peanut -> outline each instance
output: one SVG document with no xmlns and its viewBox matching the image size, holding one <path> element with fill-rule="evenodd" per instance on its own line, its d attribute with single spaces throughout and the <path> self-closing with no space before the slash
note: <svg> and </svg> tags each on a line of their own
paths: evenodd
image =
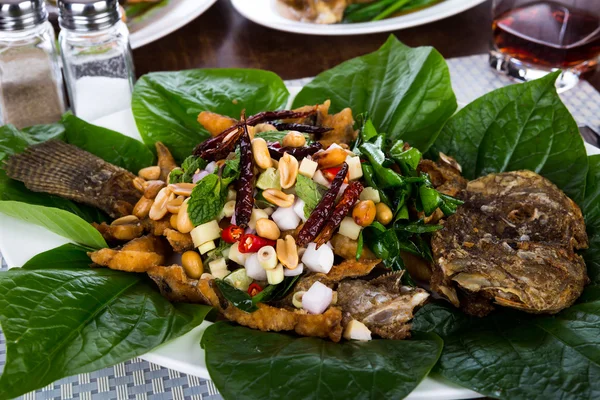
<svg viewBox="0 0 600 400">
<path fill-rule="evenodd" d="M 150 166 L 152 167 L 148 167 L 141 169 L 138 173 L 139 177 L 140 177 L 146 180 L 158 180 L 160 176 L 161 171 L 159 166 Z"/>
<path fill-rule="evenodd" d="M 158 194 L 162 189 L 166 187 L 166 183 L 164 181 L 158 180 L 154 180 L 152 181 L 148 181 L 146 182 L 146 186 L 144 192 L 144 197 L 149 198 L 147 199 L 152 199 L 156 198 Z"/>
<path fill-rule="evenodd" d="M 112 222 L 111 224 L 112 226 L 125 225 L 131 224 L 139 222 L 139 218 L 137 216 L 133 215 L 129 215 L 117 219 Z"/>
<path fill-rule="evenodd" d="M 137 177 L 133 179 L 133 184 L 134 188 L 140 192 L 140 193 L 144 193 L 147 183 L 145 180 L 139 177 Z"/>
<path fill-rule="evenodd" d="M 178 215 L 176 214 L 172 214 L 170 217 L 169 221 L 171 226 L 173 229 L 177 229 L 177 225 Z"/>
<path fill-rule="evenodd" d="M 301 147 L 305 145 L 306 141 L 305 137 L 302 133 L 295 131 L 289 131 L 284 137 L 282 140 L 282 145 L 285 147 Z"/>
<path fill-rule="evenodd" d="M 267 123 L 261 123 L 254 126 L 254 128 L 255 134 L 271 131 L 277 131 L 276 127 L 271 124 Z"/>
<path fill-rule="evenodd" d="M 277 256 L 279 260 L 286 268 L 291 269 L 295 269 L 298 265 L 299 259 L 297 246 L 294 239 L 291 235 L 286 235 L 285 239 L 278 239 L 277 241 L 276 248 Z"/>
<path fill-rule="evenodd" d="M 269 202 L 279 207 L 283 207 L 285 208 L 290 207 L 293 205 L 295 197 L 293 194 L 287 194 L 279 190 L 275 189 L 267 189 L 263 191 L 263 197 Z"/>
<path fill-rule="evenodd" d="M 257 166 L 263 169 L 271 168 L 272 162 L 267 145 L 266 141 L 261 138 L 255 138 L 252 142 L 252 152 Z"/>
<path fill-rule="evenodd" d="M 354 221 L 359 225 L 363 227 L 369 226 L 374 221 L 376 214 L 376 208 L 375 203 L 371 200 L 366 200 L 364 201 L 359 201 L 354 207 L 352 214 Z"/>
<path fill-rule="evenodd" d="M 286 152 L 279 162 L 278 170 L 280 175 L 280 184 L 283 189 L 287 189 L 292 187 L 296 182 L 299 166 L 298 160 Z"/>
<path fill-rule="evenodd" d="M 256 221 L 256 230 L 258 235 L 264 238 L 272 240 L 277 240 L 280 236 L 280 230 L 275 222 L 269 219 L 265 218 L 261 218 Z"/>
<path fill-rule="evenodd" d="M 139 222 L 134 224 L 118 225 L 111 227 L 111 233 L 114 238 L 118 240 L 127 241 L 134 239 L 140 236 L 143 232 L 143 228 Z"/>
<path fill-rule="evenodd" d="M 142 219 L 147 217 L 153 204 L 153 200 L 147 198 L 142 196 L 138 202 L 136 204 L 133 209 L 133 215 L 137 216 L 138 218 Z"/>
<path fill-rule="evenodd" d="M 392 211 L 391 210 L 385 203 L 381 202 L 376 205 L 376 217 L 379 222 L 384 225 L 386 225 L 390 223 L 392 219 L 393 215 Z"/>
<path fill-rule="evenodd" d="M 177 222 L 177 230 L 182 233 L 189 233 L 194 229 L 194 225 L 190 219 L 188 212 L 188 207 L 189 197 L 182 204 L 179 210 Z"/>
<path fill-rule="evenodd" d="M 149 218 L 156 221 L 161 219 L 168 213 L 167 207 L 167 203 L 175 198 L 175 196 L 167 187 L 163 187 L 158 193 L 150 210 L 149 214 Z"/>
<path fill-rule="evenodd" d="M 313 161 L 316 161 L 318 164 L 320 169 L 324 169 L 333 167 L 337 166 L 341 164 L 346 160 L 347 154 L 345 150 L 339 147 L 334 147 L 330 146 L 327 150 L 315 153 L 313 156 Z"/>
<path fill-rule="evenodd" d="M 179 196 L 167 203 L 167 211 L 173 214 L 177 214 L 178 213 L 183 202 L 185 198 L 184 196 Z"/>
<path fill-rule="evenodd" d="M 191 195 L 192 191 L 196 185 L 192 183 L 179 183 L 175 184 L 171 184 L 168 186 L 171 190 L 174 193 L 179 196 L 183 196 L 188 197 Z"/>
<path fill-rule="evenodd" d="M 195 251 L 186 251 L 182 256 L 182 265 L 186 273 L 190 278 L 195 279 L 199 279 L 202 275 L 204 271 L 203 266 L 202 260 L 199 254 Z"/>
</svg>

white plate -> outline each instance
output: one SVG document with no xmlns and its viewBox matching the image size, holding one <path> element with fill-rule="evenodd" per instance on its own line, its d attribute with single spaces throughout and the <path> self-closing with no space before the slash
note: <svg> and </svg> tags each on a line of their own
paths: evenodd
<svg viewBox="0 0 600 400">
<path fill-rule="evenodd" d="M 283 31 L 312 35 L 328 35 L 332 36 L 365 34 L 398 30 L 425 24 L 457 14 L 482 3 L 487 0 L 446 0 L 427 8 L 400 16 L 372 22 L 337 24 L 326 25 L 295 21 L 282 16 L 277 9 L 276 0 L 231 0 L 232 5 L 244 16 L 254 22 L 267 27 Z"/>
<path fill-rule="evenodd" d="M 69 241 L 38 226 L 0 214 L 0 250 L 9 267 L 20 267 L 28 260 L 38 254 L 64 244 Z M 203 332 L 212 323 L 205 321 L 199 326 L 183 336 L 162 345 L 141 357 L 150 362 L 188 374 L 197 376 L 206 379 L 210 379 L 204 359 L 204 351 L 200 348 L 199 343 Z M 440 400 L 463 399 L 483 397 L 477 393 L 454 384 L 441 377 L 434 376 L 425 378 L 419 385 L 407 398 L 421 400 L 436 399 Z M 140 139 L 131 110 L 125 110 L 91 122 L 98 125 L 115 130 L 134 138 Z M 586 144 L 588 154 L 600 154 L 600 149 Z M 300 88 L 289 87 L 292 98 Z"/>
<path fill-rule="evenodd" d="M 149 11 L 151 14 L 138 23 L 133 23 L 129 24 L 130 33 L 130 42 L 133 49 L 138 48 L 163 37 L 182 27 L 200 15 L 216 2 L 216 0 L 170 0 L 169 4 L 161 8 Z"/>
</svg>

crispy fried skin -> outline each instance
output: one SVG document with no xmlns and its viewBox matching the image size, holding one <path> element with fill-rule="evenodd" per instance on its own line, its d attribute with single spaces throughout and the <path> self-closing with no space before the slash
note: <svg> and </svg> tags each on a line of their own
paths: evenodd
<svg viewBox="0 0 600 400">
<path fill-rule="evenodd" d="M 164 244 L 160 238 L 150 235 L 131 240 L 120 249 L 113 249 L 105 248 L 87 254 L 95 264 L 117 270 L 128 272 L 145 272 L 151 267 L 164 264 L 166 250 Z"/>
<path fill-rule="evenodd" d="M 326 148 L 334 143 L 341 145 L 350 145 L 356 139 L 358 132 L 354 130 L 354 122 L 351 109 L 347 108 L 342 110 L 336 114 L 330 115 L 329 110 L 331 103 L 329 99 L 322 104 L 317 105 L 317 111 L 316 115 L 311 116 L 304 118 L 287 120 L 284 122 L 294 122 L 332 128 L 332 130 L 324 133 L 318 138 L 322 145 Z M 294 111 L 308 111 L 315 106 L 304 106 Z"/>
<path fill-rule="evenodd" d="M 168 182 L 168 177 L 170 172 L 174 169 L 178 167 L 170 151 L 164 144 L 160 142 L 156 142 L 155 146 L 158 157 L 158 165 L 161 171 L 159 179 L 165 182 Z"/>
<path fill-rule="evenodd" d="M 212 112 L 208 111 L 202 111 L 198 116 L 197 120 L 213 137 L 217 136 L 227 129 L 235 125 L 238 121 L 232 118 Z"/>
<path fill-rule="evenodd" d="M 142 223 L 138 221 L 138 222 L 130 224 L 122 225 L 110 225 L 105 222 L 98 224 L 92 221 L 92 226 L 98 230 L 106 240 L 110 242 L 115 241 L 128 241 L 138 237 L 142 236 L 144 229 Z"/>
<path fill-rule="evenodd" d="M 164 229 L 164 235 L 175 252 L 181 253 L 190 250 L 194 250 L 194 245 L 190 234 L 185 232 L 185 234 L 173 229 Z"/>
<path fill-rule="evenodd" d="M 169 267 L 153 267 L 148 272 L 149 276 L 157 283 L 162 294 L 171 301 L 197 302 L 210 305 L 214 307 L 229 320 L 251 328 L 266 331 L 294 331 L 301 335 L 328 338 L 336 342 L 341 339 L 342 329 L 341 323 L 342 317 L 341 310 L 335 307 L 331 307 L 324 313 L 320 315 L 312 315 L 298 310 L 292 311 L 274 307 L 259 302 L 257 311 L 250 313 L 238 309 L 221 296 L 212 279 L 206 279 L 194 280 L 188 279 L 182 267 L 174 265 Z"/>
<path fill-rule="evenodd" d="M 169 217 L 166 217 L 158 221 L 155 221 L 149 218 L 142 220 L 142 225 L 144 226 L 144 230 L 149 233 L 155 236 L 163 236 L 166 230 L 172 228 L 170 222 Z"/>
</svg>

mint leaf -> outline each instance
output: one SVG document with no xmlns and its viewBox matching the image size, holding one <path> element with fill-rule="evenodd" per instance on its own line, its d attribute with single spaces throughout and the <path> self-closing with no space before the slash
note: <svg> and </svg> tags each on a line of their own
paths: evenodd
<svg viewBox="0 0 600 400">
<path fill-rule="evenodd" d="M 192 155 L 186 158 L 181 165 L 181 169 L 176 169 L 172 171 L 169 177 L 169 184 L 178 183 L 192 183 L 193 177 L 197 170 L 206 168 L 207 162 L 201 158 Z"/>
<path fill-rule="evenodd" d="M 320 201 L 323 195 L 325 188 L 319 185 L 312 180 L 302 175 L 298 175 L 296 184 L 295 188 L 297 196 L 305 202 L 304 212 L 307 219 L 309 216 Z"/>
<path fill-rule="evenodd" d="M 196 226 L 203 224 L 216 218 L 223 208 L 226 196 L 222 195 L 222 184 L 220 178 L 214 174 L 210 174 L 199 181 L 192 191 L 188 206 L 188 213 L 192 223 Z"/>
</svg>

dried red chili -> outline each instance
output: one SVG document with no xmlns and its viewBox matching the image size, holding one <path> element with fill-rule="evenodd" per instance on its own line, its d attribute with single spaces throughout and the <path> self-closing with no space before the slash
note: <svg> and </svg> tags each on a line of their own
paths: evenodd
<svg viewBox="0 0 600 400">
<path fill-rule="evenodd" d="M 346 217 L 359 198 L 360 194 L 364 188 L 362 184 L 357 181 L 352 181 L 345 190 L 340 200 L 336 206 L 331 216 L 315 240 L 317 248 L 331 239 L 335 230 L 339 227 L 344 217 Z"/>
<path fill-rule="evenodd" d="M 321 134 L 333 130 L 333 128 L 316 126 L 315 125 L 311 125 L 295 123 L 289 123 L 277 122 L 272 124 L 278 130 L 292 130 L 306 133 Z"/>
<path fill-rule="evenodd" d="M 253 283 L 249 285 L 248 291 L 247 291 L 250 296 L 253 297 L 259 293 L 263 290 L 261 286 L 256 283 Z"/>
<path fill-rule="evenodd" d="M 247 127 L 244 123 L 243 128 L 244 132 L 240 139 L 240 175 L 237 181 L 237 194 L 235 208 L 235 221 L 238 226 L 245 228 L 250 220 L 253 208 L 254 202 L 253 192 L 254 188 L 254 168 L 250 137 L 248 133 Z M 243 115 L 241 120 L 246 121 Z"/>
<path fill-rule="evenodd" d="M 272 143 L 268 145 L 270 156 L 274 159 L 279 160 L 286 152 L 300 160 L 306 157 L 314 154 L 318 151 L 324 147 L 318 141 L 307 146 L 299 147 L 296 148 L 292 147 L 283 147 L 278 143 Z"/>
<path fill-rule="evenodd" d="M 273 240 L 266 239 L 253 234 L 244 234 L 240 239 L 238 246 L 239 252 L 244 253 L 254 253 L 259 251 L 262 247 L 269 246 L 275 246 L 277 243 Z"/>
<path fill-rule="evenodd" d="M 225 154 L 220 158 L 225 158 L 229 152 L 225 152 L 229 146 L 234 147 L 239 139 L 239 135 L 231 144 L 227 139 L 228 145 L 224 144 L 225 140 L 229 134 L 237 130 L 239 131 L 243 124 L 240 122 L 224 130 L 216 136 L 210 138 L 196 146 L 193 152 L 194 155 L 199 156 L 208 161 L 205 157 L 209 157 L 213 160 L 219 159 L 215 156 Z M 248 118 L 244 123 L 248 126 L 253 126 L 260 123 L 282 119 L 297 118 L 302 118 L 316 113 L 318 109 L 314 108 L 308 111 L 304 111 L 300 112 L 292 110 L 286 110 L 262 112 Z"/>
<path fill-rule="evenodd" d="M 301 247 L 305 246 L 316 238 L 334 211 L 334 203 L 348 171 L 348 164 L 344 162 L 338 173 L 332 183 L 330 189 L 326 192 L 301 229 L 298 235 L 297 245 Z"/>
<path fill-rule="evenodd" d="M 237 130 L 233 130 L 228 133 L 223 139 L 222 143 L 218 143 L 213 147 L 207 148 L 200 151 L 196 154 L 196 149 L 193 153 L 198 156 L 207 161 L 214 161 L 223 159 L 227 157 L 230 152 L 234 151 L 235 147 L 239 141 L 244 132 L 243 127 L 238 127 Z"/>
<path fill-rule="evenodd" d="M 221 239 L 228 243 L 234 243 L 238 241 L 244 233 L 244 229 L 236 225 L 230 225 L 221 232 Z"/>
</svg>

